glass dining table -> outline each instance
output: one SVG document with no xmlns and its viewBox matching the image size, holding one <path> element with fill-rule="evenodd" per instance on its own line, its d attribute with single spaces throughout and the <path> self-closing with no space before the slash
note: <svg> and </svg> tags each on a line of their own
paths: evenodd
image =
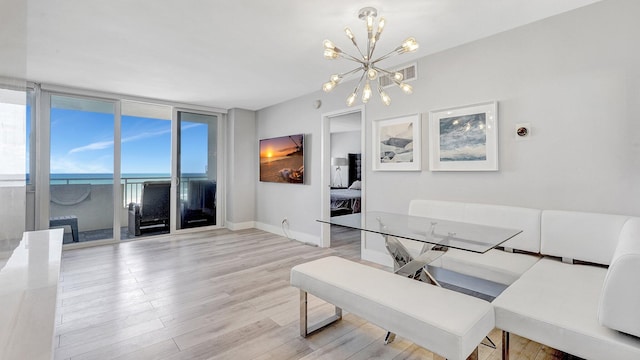
<svg viewBox="0 0 640 360">
<path fill-rule="evenodd" d="M 364 218 L 359 214 L 352 214 L 317 220 L 320 222 L 379 234 L 384 237 L 387 249 L 396 263 L 396 272 L 409 263 L 418 259 L 413 259 L 405 245 L 407 241 L 397 241 L 399 239 L 417 242 L 423 245 L 421 254 L 436 251 L 443 253 L 449 248 L 453 248 L 478 253 L 484 253 L 498 246 L 522 232 L 521 230 L 512 229 L 462 222 L 377 211 L 365 212 Z M 428 264 L 425 260 L 436 260 L 432 257 L 427 257 L 421 263 Z"/>
<path fill-rule="evenodd" d="M 450 249 L 457 249 L 481 254 L 499 246 L 508 240 L 521 233 L 521 230 L 490 226 L 432 218 L 376 211 L 365 212 L 364 218 L 359 214 L 351 214 L 318 220 L 318 222 L 379 234 L 384 238 L 386 248 L 394 262 L 394 272 L 400 275 L 442 286 L 433 273 L 437 271 L 444 272 L 440 268 L 428 266 Z M 394 334 L 388 333 L 384 343 L 392 342 Z M 495 344 L 488 338 L 491 347 L 495 348 Z M 410 251 L 409 246 L 413 249 L 418 251 Z"/>
</svg>

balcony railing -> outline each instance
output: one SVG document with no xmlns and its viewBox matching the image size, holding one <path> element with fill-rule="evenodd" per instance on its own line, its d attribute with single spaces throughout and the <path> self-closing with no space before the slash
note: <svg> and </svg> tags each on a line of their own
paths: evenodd
<svg viewBox="0 0 640 360">
<path fill-rule="evenodd" d="M 129 203 L 139 203 L 141 199 L 143 183 L 147 181 L 170 181 L 171 177 L 165 176 L 141 175 L 121 177 L 121 184 L 123 185 L 122 204 L 125 209 Z M 113 183 L 113 178 L 108 175 L 97 174 L 94 176 L 87 174 L 77 175 L 71 174 L 67 177 L 63 174 L 58 174 L 49 181 L 51 185 L 87 184 L 98 185 L 107 185 Z M 189 182 L 196 180 L 207 180 L 206 174 L 187 174 L 181 176 L 180 187 L 180 200 L 186 201 L 188 197 Z"/>
</svg>

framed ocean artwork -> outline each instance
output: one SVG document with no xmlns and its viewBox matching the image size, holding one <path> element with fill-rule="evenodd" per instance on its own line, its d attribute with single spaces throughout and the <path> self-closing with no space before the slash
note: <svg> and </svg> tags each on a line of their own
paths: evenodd
<svg viewBox="0 0 640 360">
<path fill-rule="evenodd" d="M 497 101 L 483 103 L 434 111 L 429 112 L 429 166 L 431 171 L 498 171 L 498 126 Z"/>
</svg>

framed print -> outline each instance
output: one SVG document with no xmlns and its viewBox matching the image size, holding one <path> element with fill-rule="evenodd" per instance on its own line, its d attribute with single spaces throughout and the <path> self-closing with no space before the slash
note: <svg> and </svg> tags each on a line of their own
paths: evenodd
<svg viewBox="0 0 640 360">
<path fill-rule="evenodd" d="M 430 152 L 429 165 L 431 171 L 498 171 L 498 128 L 497 101 L 484 103 L 429 112 L 429 148 Z"/>
<path fill-rule="evenodd" d="M 420 114 L 406 116 L 392 119 L 375 121 L 373 124 L 373 171 L 419 171 L 421 168 L 421 133 Z"/>
<path fill-rule="evenodd" d="M 259 178 L 261 182 L 295 183 L 300 184 L 304 183 L 304 134 L 291 135 L 264 139 L 259 140 L 260 173 Z"/>
</svg>

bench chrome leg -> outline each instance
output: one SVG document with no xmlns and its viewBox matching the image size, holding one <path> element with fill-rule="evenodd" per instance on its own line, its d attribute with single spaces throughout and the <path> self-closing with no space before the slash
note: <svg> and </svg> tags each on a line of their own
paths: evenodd
<svg viewBox="0 0 640 360">
<path fill-rule="evenodd" d="M 307 292 L 303 290 L 300 290 L 300 334 L 302 337 L 306 337 L 328 326 L 342 318 L 342 309 L 336 306 L 334 315 L 312 326 L 308 326 L 308 315 L 307 296 Z"/>
<path fill-rule="evenodd" d="M 509 360 L 509 332 L 505 331 L 502 331 L 502 360 Z"/>
</svg>

